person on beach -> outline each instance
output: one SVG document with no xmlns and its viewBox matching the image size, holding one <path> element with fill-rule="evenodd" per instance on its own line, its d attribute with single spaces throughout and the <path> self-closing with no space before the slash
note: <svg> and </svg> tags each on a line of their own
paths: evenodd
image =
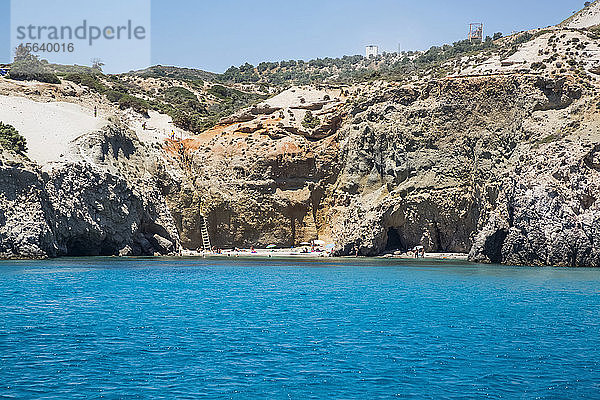
<svg viewBox="0 0 600 400">
<path fill-rule="evenodd" d="M 94 109 L 94 117 L 97 117 L 97 106 L 95 106 Z"/>
</svg>

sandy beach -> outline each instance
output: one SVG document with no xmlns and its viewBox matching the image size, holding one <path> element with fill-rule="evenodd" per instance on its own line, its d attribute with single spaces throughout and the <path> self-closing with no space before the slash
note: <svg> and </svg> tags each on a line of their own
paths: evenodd
<svg viewBox="0 0 600 400">
<path fill-rule="evenodd" d="M 304 252 L 299 248 L 286 248 L 282 249 L 256 249 L 252 251 L 249 249 L 223 250 L 219 253 L 209 252 L 199 252 L 191 250 L 184 250 L 181 255 L 185 257 L 265 257 L 269 258 L 276 257 L 289 257 L 316 258 L 331 257 L 330 252 L 326 251 Z M 468 260 L 468 254 L 462 253 L 441 253 L 425 253 L 424 257 L 419 257 L 418 259 L 459 260 Z M 375 257 L 372 258 L 397 259 L 417 259 L 412 255 L 408 253 L 398 255 L 389 254 Z M 368 258 L 363 256 L 353 257 L 355 256 L 347 256 L 346 258 Z"/>
<path fill-rule="evenodd" d="M 458 260 L 468 260 L 468 254 L 464 253 L 441 253 L 427 253 L 421 258 L 428 259 L 437 259 Z M 408 259 L 417 259 L 413 255 L 407 253 L 400 255 L 388 255 L 380 256 L 380 258 L 385 258 Z"/>
<path fill-rule="evenodd" d="M 182 256 L 189 257 L 254 257 L 301 257 L 306 258 L 325 257 L 329 257 L 330 253 L 325 251 L 317 252 L 303 252 L 299 249 L 286 248 L 288 249 L 257 249 L 253 251 L 249 249 L 236 249 L 223 250 L 219 253 L 213 252 L 200 252 L 192 250 L 183 250 Z"/>
</svg>

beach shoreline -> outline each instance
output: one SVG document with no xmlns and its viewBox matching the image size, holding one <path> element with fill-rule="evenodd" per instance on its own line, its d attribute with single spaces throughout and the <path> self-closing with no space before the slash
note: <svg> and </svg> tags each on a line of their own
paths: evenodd
<svg viewBox="0 0 600 400">
<path fill-rule="evenodd" d="M 409 253 L 397 254 L 389 254 L 369 257 L 363 256 L 344 256 L 338 257 L 332 256 L 330 252 L 324 251 L 305 252 L 291 248 L 283 248 L 281 249 L 257 249 L 253 251 L 249 249 L 227 250 L 223 250 L 219 253 L 213 252 L 201 252 L 190 250 L 184 250 L 180 255 L 184 257 L 258 257 L 266 258 L 281 257 L 314 258 L 368 258 L 391 259 L 402 259 L 404 260 L 413 259 L 417 260 L 422 259 L 453 260 L 468 260 L 468 254 L 464 253 L 457 253 L 439 252 L 425 253 L 423 257 L 415 257 Z"/>
<path fill-rule="evenodd" d="M 433 252 L 431 253 L 425 253 L 423 257 L 417 258 L 410 254 L 406 253 L 399 255 L 386 255 L 378 256 L 378 258 L 406 259 L 436 259 L 459 260 L 468 260 L 468 253 L 461 253 L 439 252 Z"/>
</svg>

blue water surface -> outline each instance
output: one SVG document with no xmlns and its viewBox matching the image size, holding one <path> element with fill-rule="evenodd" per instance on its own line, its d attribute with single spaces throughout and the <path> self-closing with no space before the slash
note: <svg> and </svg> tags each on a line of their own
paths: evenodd
<svg viewBox="0 0 600 400">
<path fill-rule="evenodd" d="M 39 262 L 0 262 L 0 398 L 47 399 L 121 399 L 162 398 L 374 399 L 383 398 L 447 399 L 480 398 L 551 399 L 600 398 L 600 270 L 511 267 L 467 264 L 460 262 L 359 260 L 129 259 L 63 259 Z"/>
</svg>

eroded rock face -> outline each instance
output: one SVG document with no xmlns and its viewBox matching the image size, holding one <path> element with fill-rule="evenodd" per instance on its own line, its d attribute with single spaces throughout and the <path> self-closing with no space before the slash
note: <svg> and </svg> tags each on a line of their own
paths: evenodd
<svg viewBox="0 0 600 400">
<path fill-rule="evenodd" d="M 7 258 L 17 257 L 38 258 L 55 255 L 57 250 L 55 244 L 54 235 L 47 222 L 46 215 L 51 212 L 41 176 L 37 172 L 17 166 L 6 166 L 7 161 L 3 160 L 0 170 L 0 258 Z"/>
<path fill-rule="evenodd" d="M 161 207 L 156 200 L 150 201 L 134 191 L 125 180 L 117 176 L 98 171 L 87 165 L 72 164 L 63 166 L 49 173 L 45 187 L 53 213 L 50 218 L 54 226 L 53 232 L 57 242 L 59 255 L 116 255 L 128 245 L 131 250 L 124 250 L 130 255 L 167 254 L 176 252 L 175 244 L 164 245 L 161 239 L 157 240 L 156 235 L 168 240 L 175 241 L 162 225 L 155 207 Z"/>
<path fill-rule="evenodd" d="M 591 142 L 598 139 L 583 135 L 561 140 L 541 146 L 537 151 L 529 150 L 530 157 L 519 159 L 514 168 L 502 182 L 499 203 L 489 215 L 483 217 L 470 254 L 471 260 L 514 264 L 572 266 L 600 266 L 600 211 L 597 200 L 600 182 L 598 170 L 587 162 L 597 152 L 598 145 Z"/>
<path fill-rule="evenodd" d="M 199 247 L 198 214 L 206 207 L 212 239 L 218 245 L 226 247 L 274 244 L 288 246 L 318 237 L 335 243 L 337 255 L 355 254 L 372 255 L 424 245 L 427 251 L 466 252 L 475 261 L 527 264 L 587 266 L 598 265 L 597 202 L 599 175 L 599 118 L 588 91 L 574 79 L 516 76 L 448 79 L 406 86 L 378 83 L 361 87 L 357 96 L 336 114 L 341 119 L 338 129 L 319 141 L 291 132 L 277 138 L 257 131 L 246 134 L 219 132 L 200 140 L 192 150 L 188 176 L 168 197 L 185 246 Z"/>
<path fill-rule="evenodd" d="M 39 258 L 65 256 L 125 255 L 173 254 L 180 248 L 176 228 L 157 184 L 139 181 L 137 185 L 132 174 L 119 174 L 108 172 L 108 164 L 104 165 L 85 162 L 56 163 L 42 168 L 25 160 L 4 160 L 0 168 L 0 258 Z M 105 139 L 96 142 L 90 138 L 85 142 L 87 149 L 96 154 L 104 154 L 103 160 L 108 163 L 125 157 L 131 160 L 138 151 L 135 143 L 117 127 L 113 126 L 98 134 Z M 124 144 L 131 150 L 124 153 L 118 143 Z M 101 146 L 97 153 L 94 149 L 95 145 Z M 140 168 L 130 164 L 130 168 Z"/>
<path fill-rule="evenodd" d="M 407 99 L 376 95 L 369 106 L 355 110 L 352 124 L 344 128 L 343 169 L 332 194 L 336 199 L 332 208 L 335 214 L 333 230 L 338 254 L 358 253 L 371 256 L 395 249 L 405 250 L 421 243 L 429 251 L 470 252 L 470 259 L 478 261 L 536 265 L 600 266 L 598 235 L 598 206 L 596 200 L 600 178 L 597 167 L 598 119 L 594 105 L 582 98 L 581 88 L 573 81 L 562 79 L 552 82 L 533 77 L 507 77 L 494 79 L 467 79 L 443 81 L 424 87 L 418 99 L 413 96 Z"/>
<path fill-rule="evenodd" d="M 219 247 L 236 247 L 265 246 L 271 243 L 282 246 L 290 246 L 317 237 L 325 224 L 322 203 L 324 184 L 334 173 L 337 145 L 332 140 L 314 143 L 301 136 L 288 136 L 278 139 L 253 134 L 246 138 L 235 135 L 220 135 L 209 141 L 209 147 L 203 146 L 192 155 L 192 164 L 179 184 L 171 187 L 167 199 L 181 235 L 182 244 L 190 249 L 201 246 L 200 227 L 200 216 L 203 212 L 208 217 L 211 240 Z"/>
<path fill-rule="evenodd" d="M 533 265 L 600 266 L 600 209 L 600 119 L 593 88 L 572 77 L 543 78 L 538 76 L 516 75 L 489 77 L 444 79 L 403 86 L 378 81 L 344 90 L 345 100 L 326 100 L 322 92 L 301 103 L 297 94 L 281 96 L 280 103 L 242 111 L 237 119 L 183 142 L 167 141 L 163 149 L 147 148 L 118 123 L 75 141 L 73 151 L 80 161 L 43 169 L 23 162 L 21 167 L 4 163 L 0 168 L 0 257 L 37 257 L 69 255 L 173 253 L 181 245 L 192 250 L 201 246 L 200 215 L 207 215 L 212 243 L 219 247 L 290 246 L 317 238 L 336 244 L 335 254 L 376 255 L 423 245 L 427 251 L 468 252 L 472 261 Z M 320 125 L 302 133 L 296 111 L 326 103 L 327 115 L 321 114 Z"/>
</svg>

